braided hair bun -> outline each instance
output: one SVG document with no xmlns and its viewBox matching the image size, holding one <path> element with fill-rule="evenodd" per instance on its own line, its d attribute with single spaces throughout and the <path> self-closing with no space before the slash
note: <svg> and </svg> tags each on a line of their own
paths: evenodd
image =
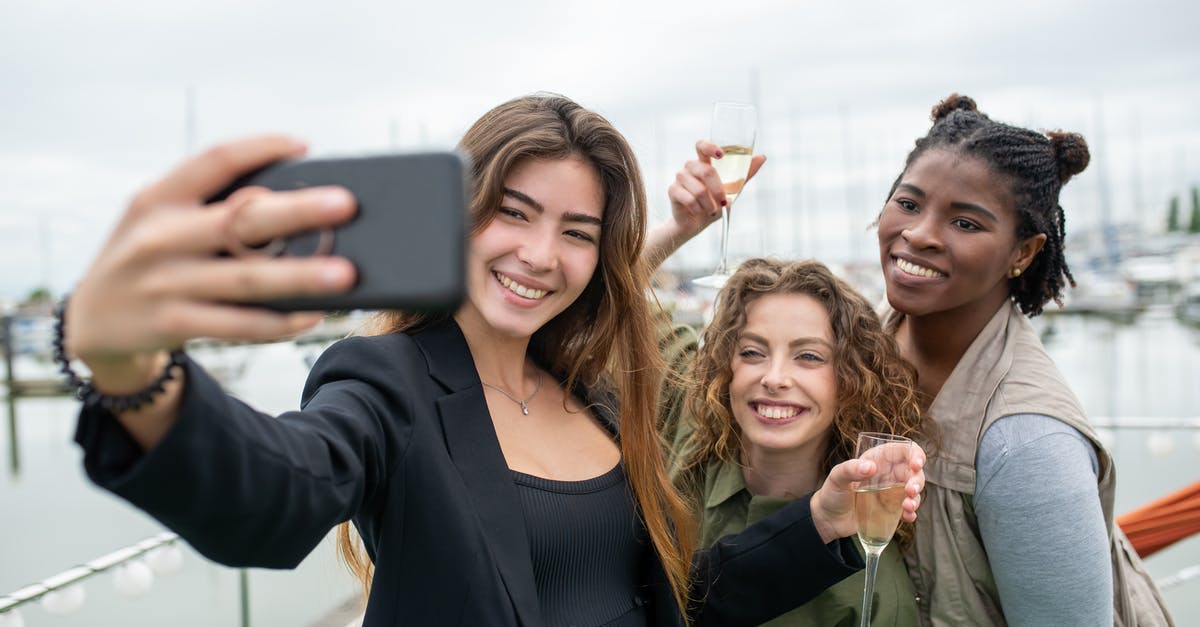
<svg viewBox="0 0 1200 627">
<path fill-rule="evenodd" d="M 1073 176 L 1083 171 L 1090 162 L 1090 153 L 1086 142 L 1081 134 L 1061 131 L 1049 131 L 1047 135 L 1054 151 L 1059 170 L 1058 176 L 1060 184 L 1064 184 Z"/>
<path fill-rule="evenodd" d="M 931 112 L 931 119 L 934 123 L 944 118 L 954 111 L 961 110 L 972 112 L 978 112 L 977 106 L 974 100 L 968 96 L 952 93 L 952 94 L 934 106 Z"/>
</svg>

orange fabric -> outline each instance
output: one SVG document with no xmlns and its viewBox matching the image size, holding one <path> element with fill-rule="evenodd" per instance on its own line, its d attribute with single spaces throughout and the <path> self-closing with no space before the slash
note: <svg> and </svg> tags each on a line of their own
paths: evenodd
<svg viewBox="0 0 1200 627">
<path fill-rule="evenodd" d="M 1144 558 L 1176 542 L 1200 531 L 1200 482 L 1196 482 L 1164 497 L 1119 516 L 1115 521 L 1124 532 L 1139 555 Z"/>
</svg>

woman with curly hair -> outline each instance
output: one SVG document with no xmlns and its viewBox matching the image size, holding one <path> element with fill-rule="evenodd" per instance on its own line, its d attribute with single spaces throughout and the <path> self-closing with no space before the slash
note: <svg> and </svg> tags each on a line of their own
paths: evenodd
<svg viewBox="0 0 1200 627">
<path fill-rule="evenodd" d="M 674 388 L 661 429 L 675 450 L 672 475 L 682 492 L 692 498 L 699 526 L 699 545 L 706 546 L 767 516 L 792 501 L 817 489 L 832 467 L 854 457 L 856 436 L 863 431 L 885 432 L 928 440 L 932 426 L 920 417 L 912 369 L 900 357 L 894 339 L 883 330 L 869 302 L 819 262 L 752 259 L 740 264 L 716 299 L 713 321 L 705 328 L 700 346 L 691 327 L 677 325 L 665 340 L 674 366 L 688 370 L 687 385 Z M 916 625 L 916 603 L 899 551 L 911 541 L 911 525 L 903 525 L 880 561 L 872 623 L 882 625 Z M 772 621 L 771 625 L 859 625 L 864 577 L 860 572 L 834 585 L 808 603 Z"/>
</svg>

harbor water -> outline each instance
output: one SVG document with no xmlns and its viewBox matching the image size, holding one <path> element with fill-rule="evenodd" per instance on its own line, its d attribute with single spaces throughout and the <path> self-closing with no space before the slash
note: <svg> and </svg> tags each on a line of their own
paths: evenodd
<svg viewBox="0 0 1200 627">
<path fill-rule="evenodd" d="M 1118 482 L 1116 506 L 1118 515 L 1199 480 L 1200 422 L 1200 329 L 1183 324 L 1168 310 L 1151 310 L 1130 321 L 1075 315 L 1048 315 L 1035 321 L 1047 347 L 1095 423 L 1108 425 L 1100 431 L 1116 457 Z M 0 408 L 0 596 L 163 531 L 158 522 L 89 483 L 83 475 L 78 448 L 72 442 L 77 404 L 67 398 L 20 398 Z M 21 608 L 26 627 L 240 625 L 239 570 L 211 564 L 179 542 L 185 553 L 180 572 L 156 577 L 149 591 L 133 599 L 116 592 L 111 573 L 98 574 L 82 583 L 86 596 L 82 606 L 71 614 L 51 614 L 37 602 Z M 310 627 L 358 593 L 356 585 L 336 560 L 329 537 L 294 571 L 249 570 L 249 616 L 251 625 Z M 226 375 L 230 391 L 267 412 L 281 412 L 295 407 L 309 365 L 320 347 L 281 343 L 248 347 L 207 348 L 194 354 L 199 361 Z M 1158 552 L 1145 562 L 1150 573 L 1159 581 L 1200 563 L 1200 534 Z M 1180 626 L 1200 624 L 1200 577 L 1162 590 Z"/>
</svg>

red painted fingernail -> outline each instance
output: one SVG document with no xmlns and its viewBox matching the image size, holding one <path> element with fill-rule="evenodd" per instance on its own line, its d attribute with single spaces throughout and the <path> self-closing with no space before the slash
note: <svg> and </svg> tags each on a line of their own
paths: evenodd
<svg viewBox="0 0 1200 627">
<path fill-rule="evenodd" d="M 723 152 L 720 150 L 719 150 L 715 152 L 715 157 L 720 158 L 724 157 L 723 156 Z"/>
<path fill-rule="evenodd" d="M 723 199 L 722 199 L 720 203 L 723 207 L 727 205 L 727 200 Z"/>
</svg>

